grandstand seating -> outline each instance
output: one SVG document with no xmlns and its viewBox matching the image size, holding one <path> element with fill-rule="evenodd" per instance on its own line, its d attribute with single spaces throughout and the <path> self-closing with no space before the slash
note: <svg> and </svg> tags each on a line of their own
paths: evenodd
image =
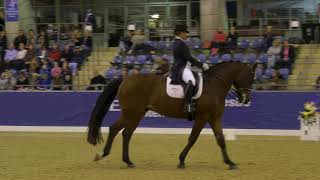
<svg viewBox="0 0 320 180">
<path fill-rule="evenodd" d="M 152 55 L 152 56 L 143 54 L 135 56 L 116 56 L 116 48 L 110 48 L 106 51 L 103 49 L 97 52 L 92 55 L 79 73 L 79 75 L 74 82 L 74 86 L 81 85 L 88 85 L 93 73 L 92 69 L 93 65 L 99 70 L 99 72 L 109 78 L 121 76 L 121 71 L 117 70 L 114 68 L 106 72 L 107 69 L 113 66 L 131 65 L 140 66 L 140 73 L 147 73 L 151 70 L 142 65 L 152 65 L 153 59 L 152 57 L 158 56 L 172 64 L 173 60 L 172 51 L 171 52 L 173 42 L 169 41 L 161 41 L 157 42 L 153 41 L 149 41 L 145 43 L 158 50 L 157 55 Z M 199 39 L 193 39 L 187 42 L 188 45 L 193 51 L 194 56 L 202 62 L 205 62 L 209 64 L 213 64 L 223 62 L 237 61 L 245 63 L 255 63 L 268 64 L 268 55 L 260 52 L 263 46 L 263 39 L 256 39 L 250 40 L 244 39 L 239 41 L 238 46 L 241 51 L 236 51 L 231 54 L 227 53 L 213 56 L 209 55 L 208 50 L 201 49 L 201 43 Z M 256 79 L 262 78 L 266 80 L 272 79 L 273 69 L 258 69 L 256 73 Z M 284 80 L 290 79 L 291 83 L 296 75 L 295 71 L 291 76 L 288 69 L 281 69 L 277 72 L 280 78 Z M 314 82 L 316 77 L 312 75 Z M 128 75 L 132 73 L 129 69 Z M 298 64 L 298 70 L 299 68 L 299 62 Z"/>
</svg>

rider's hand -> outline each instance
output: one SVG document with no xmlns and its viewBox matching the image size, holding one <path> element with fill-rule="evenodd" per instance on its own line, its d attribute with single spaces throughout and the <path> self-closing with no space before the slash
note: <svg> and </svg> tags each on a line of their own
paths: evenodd
<svg viewBox="0 0 320 180">
<path fill-rule="evenodd" d="M 208 69 L 210 68 L 209 65 L 207 63 L 203 63 L 202 68 L 204 71 L 210 70 Z"/>
</svg>

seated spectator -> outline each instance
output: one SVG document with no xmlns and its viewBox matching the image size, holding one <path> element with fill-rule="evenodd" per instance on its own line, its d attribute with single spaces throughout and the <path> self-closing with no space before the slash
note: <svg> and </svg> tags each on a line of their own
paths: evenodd
<svg viewBox="0 0 320 180">
<path fill-rule="evenodd" d="M 120 39 L 119 47 L 118 48 L 118 54 L 120 54 L 127 53 L 131 48 L 133 43 L 132 42 L 132 38 L 134 34 L 134 31 L 132 30 L 128 30 L 127 35 L 127 36 Z"/>
<path fill-rule="evenodd" d="M 59 78 L 61 76 L 62 70 L 59 66 L 58 62 L 54 62 L 54 66 L 51 70 L 51 77 L 55 78 Z"/>
<path fill-rule="evenodd" d="M 72 76 L 68 74 L 69 75 L 65 75 L 63 79 L 64 81 L 64 88 L 62 89 L 67 90 L 73 90 L 73 87 Z"/>
<path fill-rule="evenodd" d="M 227 37 L 228 47 L 228 48 L 233 50 L 237 48 L 237 45 L 239 36 L 237 32 L 236 31 L 235 27 L 233 27 L 235 26 L 231 27 Z"/>
<path fill-rule="evenodd" d="M 145 36 L 144 36 L 142 31 L 141 30 L 137 30 L 134 34 L 132 38 L 132 46 L 130 50 L 129 49 L 128 54 L 138 54 L 140 50 L 141 51 L 144 51 L 144 48 Z"/>
<path fill-rule="evenodd" d="M 40 75 L 36 73 L 30 73 L 29 80 L 30 89 L 36 89 L 36 88 L 39 83 L 39 77 Z"/>
<path fill-rule="evenodd" d="M 22 43 L 25 45 L 27 45 L 27 38 L 24 33 L 23 30 L 19 30 L 18 35 L 14 40 L 14 43 L 15 47 L 19 47 L 19 44 Z"/>
<path fill-rule="evenodd" d="M 72 52 L 69 45 L 65 45 L 64 48 L 64 49 L 61 54 L 61 57 L 62 61 L 66 61 L 69 62 L 71 58 L 72 54 Z"/>
<path fill-rule="evenodd" d="M 27 50 L 25 48 L 25 44 L 21 43 L 19 44 L 19 48 L 17 52 L 16 60 L 12 61 L 11 60 L 13 68 L 17 70 L 21 70 L 26 68 L 25 60 L 27 52 Z"/>
<path fill-rule="evenodd" d="M 40 75 L 45 74 L 49 76 L 50 74 L 49 68 L 48 68 L 47 64 L 43 64 L 40 70 L 39 69 L 39 73 Z"/>
<path fill-rule="evenodd" d="M 38 83 L 39 86 L 36 88 L 40 90 L 45 90 L 50 89 L 51 83 L 51 81 L 48 75 L 44 73 L 39 75 L 41 76 L 40 77 Z"/>
<path fill-rule="evenodd" d="M 68 75 L 72 75 L 72 72 L 70 68 L 69 69 L 69 65 L 67 61 L 64 61 L 62 65 L 62 69 L 61 76 L 64 77 Z"/>
<path fill-rule="evenodd" d="M 63 82 L 64 81 L 60 78 L 62 77 L 53 77 L 52 82 L 52 90 L 62 90 Z"/>
<path fill-rule="evenodd" d="M 16 90 L 21 90 L 25 89 L 29 87 L 29 80 L 26 73 L 22 72 L 20 72 L 18 76 L 16 86 Z"/>
<path fill-rule="evenodd" d="M 223 30 L 220 26 L 217 31 L 213 36 L 211 48 L 211 55 L 215 55 L 219 52 L 220 53 L 224 52 L 226 44 L 227 36 L 223 31 Z"/>
<path fill-rule="evenodd" d="M 31 45 L 35 46 L 36 44 L 36 40 L 37 42 L 36 36 L 33 30 L 31 28 L 28 32 L 28 37 L 27 44 L 28 46 Z"/>
<path fill-rule="evenodd" d="M 270 47 L 272 46 L 272 42 L 274 41 L 275 36 L 273 32 L 272 31 L 272 26 L 268 26 L 266 27 L 266 31 L 263 35 L 264 48 L 264 52 L 268 52 L 267 51 L 269 48 Z"/>
<path fill-rule="evenodd" d="M 285 40 L 282 48 L 280 54 L 280 59 L 276 64 L 276 69 L 286 68 L 290 70 L 291 72 L 291 67 L 294 61 L 295 52 L 294 52 L 295 50 L 293 46 L 289 44 L 290 43 L 286 40 Z"/>
<path fill-rule="evenodd" d="M 316 81 L 316 90 L 320 90 L 320 76 L 319 76 Z"/>
<path fill-rule="evenodd" d="M 49 39 L 45 31 L 41 30 L 43 31 L 40 31 L 40 34 L 37 39 L 37 43 L 35 43 L 39 45 L 38 49 L 39 48 L 42 48 L 44 46 L 46 48 L 48 48 L 49 44 Z"/>
<path fill-rule="evenodd" d="M 16 60 L 17 54 L 18 51 L 15 49 L 14 44 L 10 44 L 9 49 L 6 51 L 4 59 L 5 66 L 6 68 L 10 68 L 11 64 L 12 61 Z"/>
<path fill-rule="evenodd" d="M 267 67 L 270 68 L 274 67 L 276 61 L 280 59 L 281 46 L 280 45 L 280 40 L 276 39 L 273 42 L 271 48 L 270 46 L 267 52 L 268 56 L 268 62 Z"/>
<path fill-rule="evenodd" d="M 48 59 L 53 62 L 53 61 L 58 62 L 59 62 L 61 57 L 61 53 L 59 47 L 57 43 L 54 43 L 51 50 L 49 51 L 48 55 Z"/>
<path fill-rule="evenodd" d="M 105 87 L 103 86 L 106 85 L 106 80 L 102 75 L 101 76 L 97 70 L 94 70 L 94 76 L 90 81 L 90 86 L 86 89 L 89 90 L 101 90 Z"/>
<path fill-rule="evenodd" d="M 75 76 L 77 73 L 78 67 L 82 64 L 85 59 L 85 56 L 84 58 L 82 51 L 81 53 L 81 49 L 78 45 L 77 47 L 75 47 L 74 51 L 71 57 L 69 64 L 69 66 L 71 70 L 73 75 Z"/>
<path fill-rule="evenodd" d="M 85 52 L 85 56 L 89 56 L 92 50 L 92 37 L 89 31 L 85 31 L 84 34 L 84 35 L 81 47 L 82 47 L 83 51 Z"/>
<path fill-rule="evenodd" d="M 5 69 L 4 75 L 5 73 L 5 78 L 8 79 L 7 87 L 6 90 L 14 90 L 15 88 L 16 83 L 17 81 L 15 77 L 11 71 L 7 69 L 6 71 Z"/>
<path fill-rule="evenodd" d="M 5 72 L 1 73 L 0 80 L 0 90 L 7 90 L 9 81 L 7 78 L 5 73 L 3 73 Z"/>
<path fill-rule="evenodd" d="M 36 55 L 38 59 L 45 59 L 45 61 L 48 57 L 48 51 L 46 47 L 47 46 L 42 45 L 41 47 L 42 48 L 36 51 Z"/>
<path fill-rule="evenodd" d="M 1 60 L 2 60 L 4 59 L 5 51 L 7 48 L 7 41 L 6 32 L 4 31 L 0 31 L 0 56 L 1 54 L 0 64 L 1 66 Z"/>
</svg>

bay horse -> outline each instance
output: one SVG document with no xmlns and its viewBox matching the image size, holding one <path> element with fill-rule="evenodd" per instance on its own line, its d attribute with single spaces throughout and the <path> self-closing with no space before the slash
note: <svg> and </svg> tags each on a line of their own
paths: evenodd
<svg viewBox="0 0 320 180">
<path fill-rule="evenodd" d="M 90 120 L 88 124 L 88 134 L 87 139 L 88 143 L 95 145 L 102 141 L 101 128 L 103 120 L 117 94 L 121 110 L 121 114 L 117 121 L 112 124 L 109 128 L 108 138 L 102 154 L 97 154 L 94 160 L 97 161 L 109 155 L 113 141 L 118 132 L 123 129 L 122 133 L 123 139 L 123 145 L 122 160 L 126 163 L 128 167 L 135 167 L 129 156 L 129 144 L 131 137 L 138 125 L 140 121 L 149 109 L 167 117 L 182 118 L 186 119 L 188 115 L 183 110 L 184 104 L 183 99 L 178 99 L 169 97 L 166 92 L 166 77 L 154 74 L 138 74 L 129 76 L 123 79 L 115 79 L 110 82 L 98 98 L 95 106 L 91 114 Z M 223 114 L 225 106 L 225 99 L 232 85 L 235 87 L 238 100 L 246 104 L 250 101 L 251 88 L 254 81 L 254 75 L 256 65 L 249 64 L 245 64 L 238 62 L 226 62 L 215 65 L 207 71 L 203 73 L 204 84 L 203 89 L 203 93 L 197 101 L 196 109 L 196 116 L 188 142 L 179 157 L 180 162 L 178 168 L 185 168 L 185 159 L 189 151 L 196 141 L 205 124 L 209 123 L 213 131 L 218 144 L 221 149 L 224 163 L 228 165 L 230 169 L 237 169 L 237 165 L 231 161 L 228 155 L 222 129 L 221 118 Z"/>
</svg>

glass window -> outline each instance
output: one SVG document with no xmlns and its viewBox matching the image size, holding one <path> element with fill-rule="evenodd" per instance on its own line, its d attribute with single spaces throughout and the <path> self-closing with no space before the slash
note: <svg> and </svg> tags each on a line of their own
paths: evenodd
<svg viewBox="0 0 320 180">
<path fill-rule="evenodd" d="M 51 8 L 47 7 L 34 7 L 36 19 L 37 24 L 38 23 L 55 23 L 55 21 L 56 13 L 55 8 L 49 7 Z"/>
</svg>

